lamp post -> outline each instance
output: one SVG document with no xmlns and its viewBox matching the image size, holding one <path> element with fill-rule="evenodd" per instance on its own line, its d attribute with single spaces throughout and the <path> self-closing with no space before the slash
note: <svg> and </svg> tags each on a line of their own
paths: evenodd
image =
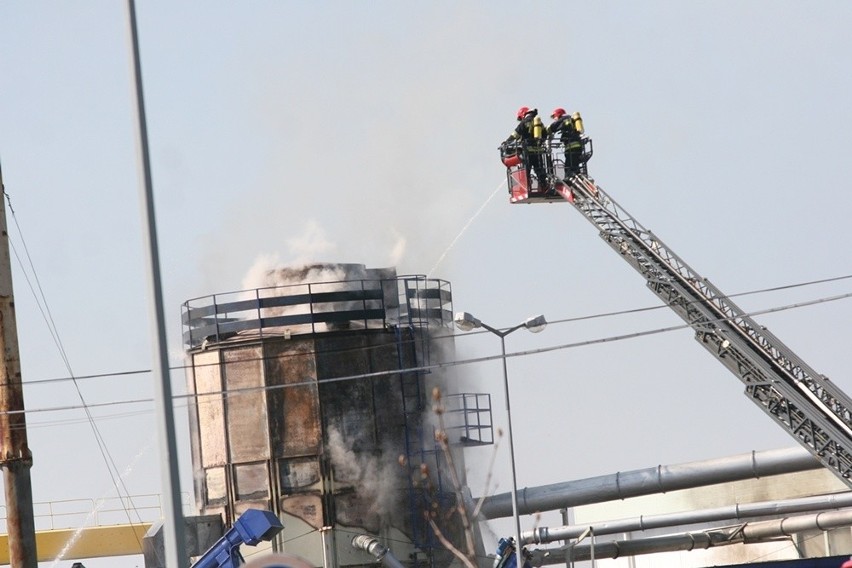
<svg viewBox="0 0 852 568">
<path fill-rule="evenodd" d="M 512 488 L 512 504 L 515 527 L 515 538 L 516 568 L 524 568 L 520 535 L 520 523 L 517 496 L 517 486 L 510 403 L 509 389 L 505 342 L 505 337 L 518 329 L 525 328 L 534 334 L 543 330 L 547 324 L 545 317 L 541 315 L 527 318 L 524 322 L 504 330 L 491 327 L 467 312 L 459 312 L 454 316 L 454 321 L 459 330 L 467 332 L 477 328 L 482 328 L 498 336 L 501 342 L 505 397 L 507 416 L 507 428 L 511 466 Z"/>
</svg>

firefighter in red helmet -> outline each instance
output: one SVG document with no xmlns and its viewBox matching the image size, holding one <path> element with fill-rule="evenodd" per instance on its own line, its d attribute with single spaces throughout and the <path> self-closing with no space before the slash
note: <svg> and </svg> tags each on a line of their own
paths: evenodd
<svg viewBox="0 0 852 568">
<path fill-rule="evenodd" d="M 544 162 L 544 145 L 546 134 L 546 129 L 536 109 L 523 106 L 516 113 L 518 124 L 505 143 L 520 141 L 526 156 L 526 164 L 527 172 L 533 171 L 538 181 L 538 188 L 543 191 L 547 186 L 547 177 Z"/>
<path fill-rule="evenodd" d="M 578 112 L 570 115 L 562 107 L 556 107 L 551 114 L 552 123 L 547 128 L 548 138 L 560 133 L 560 140 L 563 145 L 565 156 L 565 174 L 581 172 L 584 161 L 584 145 L 582 120 Z"/>
</svg>

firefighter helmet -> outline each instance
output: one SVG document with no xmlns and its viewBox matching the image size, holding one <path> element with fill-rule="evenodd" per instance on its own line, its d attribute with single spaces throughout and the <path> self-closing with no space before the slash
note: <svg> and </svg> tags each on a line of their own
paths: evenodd
<svg viewBox="0 0 852 568">
<path fill-rule="evenodd" d="M 525 115 L 530 111 L 529 107 L 523 106 L 517 112 L 517 120 L 522 120 Z"/>
<path fill-rule="evenodd" d="M 551 118 L 555 120 L 556 120 L 567 114 L 565 110 L 566 109 L 564 109 L 560 107 L 556 107 L 551 114 Z"/>
</svg>

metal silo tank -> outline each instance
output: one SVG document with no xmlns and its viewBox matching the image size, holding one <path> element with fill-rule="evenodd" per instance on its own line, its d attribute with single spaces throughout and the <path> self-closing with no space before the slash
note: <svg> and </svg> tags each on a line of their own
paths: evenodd
<svg viewBox="0 0 852 568">
<path fill-rule="evenodd" d="M 188 385 L 197 402 L 190 411 L 195 496 L 201 513 L 221 513 L 228 525 L 246 508 L 265 508 L 277 514 L 286 527 L 274 543 L 277 549 L 301 555 L 319 567 L 371 564 L 371 558 L 349 546 L 353 535 L 366 532 L 392 544 L 397 558 L 419 558 L 435 565 L 434 537 L 422 522 L 422 502 L 410 477 L 425 463 L 437 474 L 444 465 L 436 448 L 428 414 L 430 386 L 442 384 L 441 373 L 421 369 L 437 361 L 439 340 L 446 342 L 452 319 L 450 283 L 421 276 L 398 276 L 394 269 L 369 269 L 357 264 L 315 264 L 269 271 L 265 287 L 189 300 L 183 306 L 184 341 L 188 358 Z"/>
</svg>

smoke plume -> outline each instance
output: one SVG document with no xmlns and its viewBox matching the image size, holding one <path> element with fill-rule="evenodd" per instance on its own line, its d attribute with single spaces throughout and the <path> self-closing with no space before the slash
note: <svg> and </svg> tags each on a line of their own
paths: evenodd
<svg viewBox="0 0 852 568">
<path fill-rule="evenodd" d="M 394 452 L 381 452 L 381 458 L 364 453 L 356 453 L 347 445 L 338 429 L 331 427 L 328 432 L 328 450 L 335 473 L 336 478 L 352 484 L 363 502 L 371 503 L 370 512 L 385 517 L 390 516 L 394 509 L 394 501 L 397 495 L 400 466 Z M 394 460 L 386 457 L 394 455 Z"/>
</svg>

